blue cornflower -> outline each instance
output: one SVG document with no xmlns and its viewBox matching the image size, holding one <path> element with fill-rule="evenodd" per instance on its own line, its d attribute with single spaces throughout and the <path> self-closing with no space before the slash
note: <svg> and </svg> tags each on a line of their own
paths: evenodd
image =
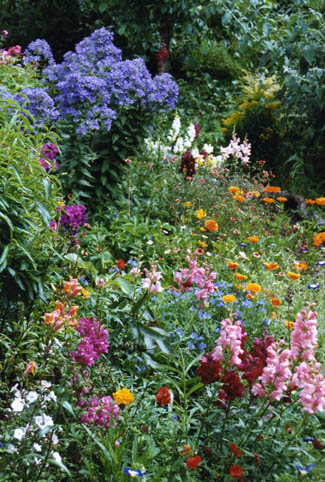
<svg viewBox="0 0 325 482">
<path fill-rule="evenodd" d="M 193 332 L 190 336 L 192 339 L 196 340 L 200 340 L 201 338 L 197 333 Z"/>
<path fill-rule="evenodd" d="M 320 285 L 317 283 L 312 283 L 308 285 L 308 288 L 311 289 L 316 290 L 320 289 Z"/>
<path fill-rule="evenodd" d="M 189 310 L 192 312 L 195 311 L 196 307 L 195 309 L 195 306 L 192 305 Z"/>
<path fill-rule="evenodd" d="M 129 264 L 132 268 L 137 266 L 138 264 L 135 260 L 131 259 L 130 258 L 127 262 L 127 264 Z"/>
<path fill-rule="evenodd" d="M 266 320 L 262 323 L 267 326 L 271 324 L 271 320 L 269 319 L 264 319 Z"/>
<path fill-rule="evenodd" d="M 184 331 L 180 329 L 176 329 L 176 334 L 180 337 L 182 337 L 184 333 Z"/>
<path fill-rule="evenodd" d="M 170 415 L 173 420 L 176 421 L 178 420 L 178 416 L 174 413 L 170 413 L 172 414 Z"/>
<path fill-rule="evenodd" d="M 142 471 L 141 470 L 129 468 L 130 467 L 125 467 L 123 470 L 124 473 L 132 477 L 139 476 L 137 477 L 141 477 L 145 475 L 147 473 Z"/>
<path fill-rule="evenodd" d="M 153 302 L 157 301 L 157 297 L 155 296 L 154 295 L 151 299 L 151 301 L 155 301 Z"/>
<path fill-rule="evenodd" d="M 241 303 L 241 306 L 246 308 L 250 308 L 254 306 L 254 303 L 251 301 L 247 299 L 245 301 L 244 299 Z"/>
</svg>

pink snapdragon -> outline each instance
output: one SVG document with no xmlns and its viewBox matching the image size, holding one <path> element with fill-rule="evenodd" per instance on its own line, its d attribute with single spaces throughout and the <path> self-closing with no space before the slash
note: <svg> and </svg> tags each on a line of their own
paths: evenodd
<svg viewBox="0 0 325 482">
<path fill-rule="evenodd" d="M 240 159 L 245 165 L 249 162 L 251 153 L 251 144 L 246 141 L 240 144 L 240 138 L 233 137 L 230 142 L 228 146 L 220 149 L 222 159 L 225 160 L 232 156 L 236 159 Z"/>
<path fill-rule="evenodd" d="M 285 349 L 280 352 L 280 348 L 282 341 L 279 343 L 273 342 L 267 349 L 267 356 L 266 365 L 263 370 L 262 374 L 259 378 L 263 384 L 272 386 L 272 391 L 269 395 L 270 400 L 280 400 L 287 387 L 287 382 L 290 381 L 291 376 L 290 361 L 290 357 L 291 353 L 289 349 Z"/>
<path fill-rule="evenodd" d="M 88 411 L 80 416 L 80 421 L 88 425 L 98 425 L 106 427 L 110 426 L 111 422 L 111 419 L 118 419 L 120 410 L 118 404 L 109 396 L 105 396 L 100 399 L 96 397 L 90 398 Z M 113 421 L 113 425 L 117 425 L 117 422 Z"/>
<path fill-rule="evenodd" d="M 156 271 L 156 265 L 153 265 L 150 272 L 147 268 L 144 268 L 144 272 L 146 276 L 146 278 L 141 279 L 142 283 L 142 288 L 146 289 L 147 290 L 151 293 L 156 293 L 164 291 L 161 285 L 160 280 L 162 276 L 162 273 Z"/>
<path fill-rule="evenodd" d="M 306 360 L 310 360 L 314 359 L 314 348 L 317 343 L 317 313 L 309 310 L 304 310 L 297 314 L 296 321 L 291 336 L 291 355 L 293 360 L 301 359 L 302 361 Z"/>
<path fill-rule="evenodd" d="M 325 409 L 325 380 L 321 372 L 321 364 L 315 360 L 313 360 L 309 363 L 304 361 L 295 367 L 294 373 L 292 379 L 292 387 L 301 389 L 300 396 L 300 401 L 303 406 L 303 411 L 307 411 L 309 413 L 313 413 L 316 411 L 320 411 Z"/>
<path fill-rule="evenodd" d="M 215 349 L 212 354 L 212 358 L 216 361 L 220 361 L 224 359 L 223 348 L 230 354 L 229 366 L 240 366 L 242 361 L 240 355 L 244 354 L 244 350 L 242 347 L 244 341 L 246 337 L 246 333 L 243 328 L 241 322 L 238 320 L 234 322 L 234 321 L 229 318 L 221 321 L 222 330 L 221 330 L 219 339 L 217 340 Z"/>
<path fill-rule="evenodd" d="M 78 351 L 72 351 L 71 354 L 74 361 L 84 366 L 92 366 L 102 353 L 107 353 L 109 344 L 108 341 L 108 332 L 96 319 L 91 317 L 92 318 L 80 318 L 80 324 L 76 329 L 83 338 L 82 342 L 78 346 Z"/>
</svg>

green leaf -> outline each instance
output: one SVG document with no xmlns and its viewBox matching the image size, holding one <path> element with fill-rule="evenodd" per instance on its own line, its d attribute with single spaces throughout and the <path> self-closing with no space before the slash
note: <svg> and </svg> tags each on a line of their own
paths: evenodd
<svg viewBox="0 0 325 482">
<path fill-rule="evenodd" d="M 75 414 L 74 410 L 72 406 L 68 401 L 64 401 L 63 403 L 62 401 L 62 407 L 65 408 L 75 419 Z"/>
</svg>

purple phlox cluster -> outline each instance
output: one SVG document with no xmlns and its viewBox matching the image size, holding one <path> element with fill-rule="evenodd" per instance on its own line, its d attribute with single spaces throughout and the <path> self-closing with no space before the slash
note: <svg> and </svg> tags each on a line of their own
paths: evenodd
<svg viewBox="0 0 325 482">
<path fill-rule="evenodd" d="M 28 46 L 24 52 L 24 57 L 23 61 L 24 65 L 35 64 L 35 63 L 44 67 L 50 65 L 54 65 L 55 62 L 53 56 L 51 48 L 46 40 L 41 39 L 37 39 L 31 42 Z"/>
<path fill-rule="evenodd" d="M 247 335 L 243 328 L 240 320 L 234 321 L 229 318 L 221 321 L 221 327 L 220 335 L 216 343 L 216 347 L 212 353 L 212 358 L 216 361 L 220 361 L 224 360 L 223 348 L 230 354 L 229 366 L 240 366 L 242 361 L 240 356 L 244 354 L 244 349 L 242 348 L 244 339 Z"/>
<path fill-rule="evenodd" d="M 114 419 L 119 419 L 119 407 L 117 403 L 109 396 L 105 396 L 101 398 L 94 397 L 90 398 L 88 411 L 80 416 L 80 422 L 89 425 L 98 425 L 106 427 L 110 426 L 111 422 L 111 418 Z M 113 420 L 113 425 L 117 425 L 117 422 Z"/>
<path fill-rule="evenodd" d="M 226 160 L 231 156 L 242 161 L 242 163 L 246 164 L 249 162 L 251 153 L 251 144 L 245 140 L 242 144 L 239 137 L 238 139 L 234 136 L 231 140 L 228 146 L 220 149 L 221 153 L 222 160 Z"/>
<path fill-rule="evenodd" d="M 165 111 L 169 109 L 174 109 L 176 105 L 178 97 L 178 87 L 175 81 L 173 81 L 172 76 L 167 73 L 162 73 L 155 76 L 152 80 L 152 92 L 148 96 L 148 104 L 150 108 L 154 108 L 158 107 Z"/>
<path fill-rule="evenodd" d="M 153 265 L 150 272 L 147 268 L 144 268 L 144 271 L 146 278 L 141 279 L 142 283 L 142 288 L 147 290 L 151 293 L 163 292 L 162 291 L 163 289 L 161 285 L 160 280 L 162 276 L 162 273 L 156 271 L 156 265 Z"/>
<path fill-rule="evenodd" d="M 25 88 L 19 93 L 14 96 L 14 100 L 21 106 L 26 108 L 34 117 L 38 125 L 42 125 L 46 121 L 54 121 L 59 117 L 59 113 L 55 106 L 52 98 L 48 94 L 46 90 L 42 88 Z"/>
<path fill-rule="evenodd" d="M 186 260 L 189 264 L 189 268 L 182 269 L 180 272 L 176 272 L 174 279 L 174 282 L 179 283 L 181 291 L 187 291 L 193 288 L 195 284 L 199 289 L 196 290 L 195 295 L 198 300 L 203 300 L 204 304 L 207 304 L 208 300 L 208 293 L 214 292 L 215 288 L 213 281 L 216 277 L 216 273 L 211 271 L 213 265 L 199 267 L 197 264 L 197 257 L 191 258 L 189 253 L 186 258 Z"/>
<path fill-rule="evenodd" d="M 82 342 L 77 346 L 78 351 L 72 351 L 71 353 L 73 360 L 83 366 L 92 366 L 102 353 L 107 353 L 109 344 L 108 341 L 108 332 L 96 319 L 91 317 L 92 318 L 80 318 L 80 322 L 76 329 L 82 337 Z"/>
<path fill-rule="evenodd" d="M 41 149 L 42 155 L 43 157 L 40 158 L 40 162 L 43 167 L 47 172 L 53 168 L 57 169 L 58 171 L 59 166 L 58 162 L 55 159 L 55 157 L 58 152 L 58 150 L 54 143 L 49 143 L 44 145 L 43 145 Z"/>
<path fill-rule="evenodd" d="M 72 204 L 74 205 L 60 207 L 56 209 L 61 210 L 60 223 L 65 229 L 72 229 L 74 234 L 80 231 L 80 226 L 84 225 L 89 216 L 86 213 L 87 208 L 83 205 L 78 205 Z"/>
</svg>

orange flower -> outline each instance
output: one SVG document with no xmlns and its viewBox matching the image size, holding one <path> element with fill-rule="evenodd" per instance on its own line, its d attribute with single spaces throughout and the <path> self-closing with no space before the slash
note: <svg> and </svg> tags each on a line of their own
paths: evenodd
<svg viewBox="0 0 325 482">
<path fill-rule="evenodd" d="M 236 272 L 235 274 L 234 272 L 234 275 L 239 282 L 247 280 L 248 278 L 247 276 Z"/>
<path fill-rule="evenodd" d="M 264 199 L 263 197 L 263 202 L 265 202 L 269 204 L 270 204 L 274 203 L 274 199 L 269 197 L 265 197 Z"/>
<path fill-rule="evenodd" d="M 28 362 L 25 369 L 24 374 L 26 376 L 30 373 L 34 374 L 35 372 L 35 368 L 36 364 L 35 361 L 31 361 L 29 362 Z"/>
<path fill-rule="evenodd" d="M 289 200 L 285 197 L 282 197 L 280 196 L 276 198 L 278 202 L 283 202 L 283 203 L 288 201 Z"/>
<path fill-rule="evenodd" d="M 313 205 L 317 202 L 314 200 L 310 199 L 306 199 L 305 202 L 307 205 Z"/>
<path fill-rule="evenodd" d="M 254 294 L 255 294 L 261 291 L 262 289 L 260 285 L 256 283 L 247 283 L 246 287 L 248 291 L 249 291 Z"/>
<path fill-rule="evenodd" d="M 295 280 L 299 279 L 301 275 L 297 273 L 289 272 L 287 273 L 289 277 L 291 280 Z"/>
<path fill-rule="evenodd" d="M 226 303 L 231 303 L 236 301 L 236 297 L 233 295 L 226 295 L 222 297 L 222 300 Z"/>
<path fill-rule="evenodd" d="M 324 242 L 325 242 L 325 232 L 321 232 L 313 236 L 313 242 L 314 246 L 318 247 L 319 246 Z"/>
<path fill-rule="evenodd" d="M 233 196 L 233 199 L 238 202 L 243 202 L 245 201 L 245 197 L 241 195 L 237 195 Z"/>
<path fill-rule="evenodd" d="M 230 186 L 229 188 L 228 186 L 228 191 L 232 193 L 233 194 L 238 194 L 240 190 L 238 187 L 234 186 Z"/>
<path fill-rule="evenodd" d="M 250 236 L 246 239 L 249 239 L 247 240 L 253 243 L 255 243 L 259 242 L 259 237 L 255 235 L 256 236 Z"/>
<path fill-rule="evenodd" d="M 247 300 L 248 299 L 249 300 L 253 300 L 255 297 L 249 293 L 246 295 Z"/>
<path fill-rule="evenodd" d="M 270 262 L 266 262 L 262 264 L 264 264 L 264 265 L 267 269 L 267 270 L 271 271 L 275 269 L 279 268 L 279 265 L 275 263 Z"/>
<path fill-rule="evenodd" d="M 316 198 L 315 202 L 316 202 L 317 205 L 325 205 L 325 197 L 319 197 L 321 198 Z"/>
<path fill-rule="evenodd" d="M 219 228 L 218 224 L 213 220 L 211 219 L 207 220 L 206 220 L 204 224 L 206 229 L 211 232 L 214 232 L 218 230 Z"/>
<path fill-rule="evenodd" d="M 299 262 L 294 264 L 293 267 L 293 269 L 295 269 L 299 271 L 305 271 L 309 268 L 308 267 L 307 263 L 303 260 Z"/>
<path fill-rule="evenodd" d="M 209 247 L 208 246 L 208 244 L 203 241 L 198 241 L 198 244 L 203 248 Z"/>
<path fill-rule="evenodd" d="M 239 265 L 238 263 L 230 261 L 227 261 L 228 265 L 228 267 L 232 270 L 236 269 Z"/>
<path fill-rule="evenodd" d="M 120 270 L 124 270 L 126 266 L 126 264 L 124 260 L 123 259 L 119 259 L 116 263 L 117 268 Z"/>
<path fill-rule="evenodd" d="M 264 192 L 271 193 L 281 193 L 281 188 L 276 186 L 267 186 L 264 188 Z"/>
<path fill-rule="evenodd" d="M 187 444 L 183 446 L 182 454 L 183 456 L 187 456 L 191 455 L 192 449 L 191 451 L 191 446 Z"/>
<path fill-rule="evenodd" d="M 278 299 L 273 296 L 271 298 L 271 302 L 272 306 L 278 306 L 282 303 L 280 299 Z"/>
<path fill-rule="evenodd" d="M 290 330 L 292 330 L 294 327 L 294 322 L 287 320 L 285 320 L 284 323 L 287 329 L 288 328 Z"/>
</svg>

